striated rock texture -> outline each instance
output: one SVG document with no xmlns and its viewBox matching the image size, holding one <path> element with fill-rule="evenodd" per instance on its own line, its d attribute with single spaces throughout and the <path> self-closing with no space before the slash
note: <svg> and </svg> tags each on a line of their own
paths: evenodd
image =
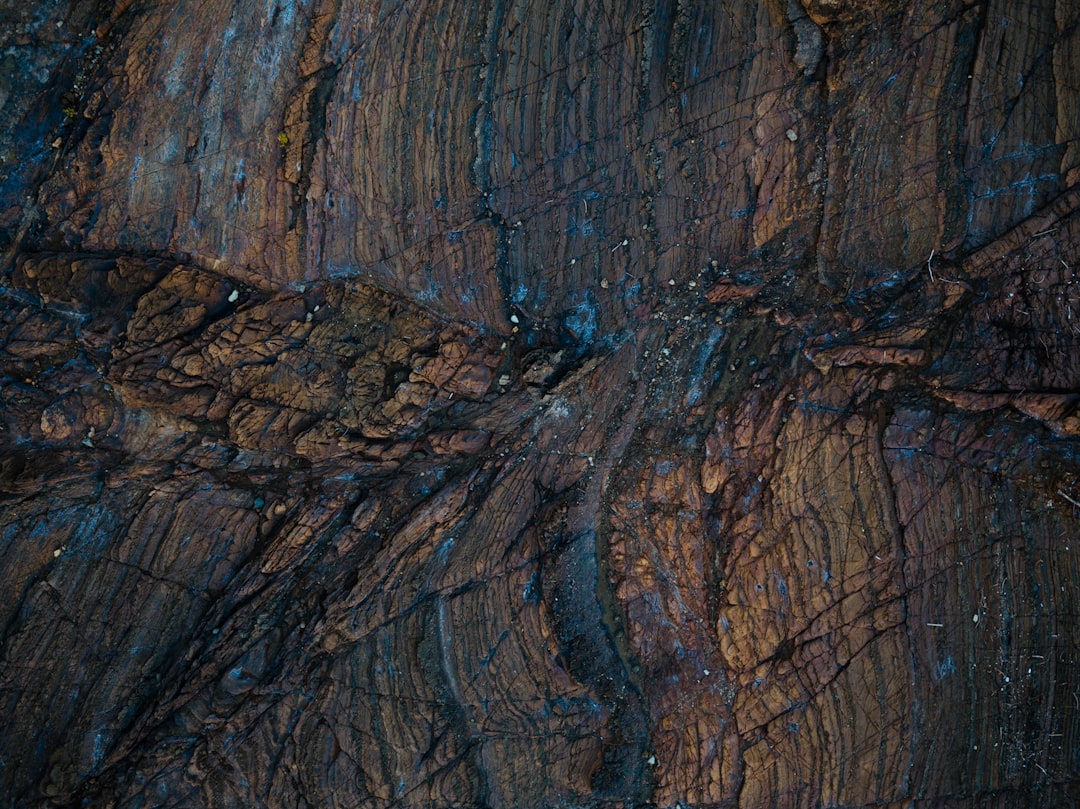
<svg viewBox="0 0 1080 809">
<path fill-rule="evenodd" d="M 710 2 L 217 0 L 0 2 L 0 714 L 0 802 L 6 807 L 606 807 L 1048 807 L 1080 804 L 1080 6 L 1069 0 L 721 0 Z"/>
</svg>

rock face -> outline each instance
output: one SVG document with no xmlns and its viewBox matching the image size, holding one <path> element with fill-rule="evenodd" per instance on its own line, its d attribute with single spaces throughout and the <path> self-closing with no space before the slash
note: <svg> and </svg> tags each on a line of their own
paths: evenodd
<svg viewBox="0 0 1080 809">
<path fill-rule="evenodd" d="M 1075 3 L 728 0 L 706 3 L 244 0 L 0 3 L 0 251 L 0 710 L 0 797 L 10 807 L 667 807 L 1058 806 L 1080 802 L 1080 220 L 1080 13 Z"/>
</svg>

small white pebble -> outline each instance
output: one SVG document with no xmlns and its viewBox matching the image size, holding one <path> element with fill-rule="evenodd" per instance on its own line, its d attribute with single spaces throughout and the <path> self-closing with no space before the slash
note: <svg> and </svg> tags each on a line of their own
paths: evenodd
<svg viewBox="0 0 1080 809">
<path fill-rule="evenodd" d="M 313 309 L 314 312 L 318 312 L 320 310 L 320 306 L 319 305 L 315 305 Z"/>
<path fill-rule="evenodd" d="M 793 142 L 797 141 L 798 137 L 797 133 L 792 129 L 788 129 L 786 132 L 786 136 L 789 141 Z"/>
<path fill-rule="evenodd" d="M 711 672 L 710 671 L 709 669 L 704 669 L 703 672 L 705 676 L 709 676 Z"/>
<path fill-rule="evenodd" d="M 230 294 L 228 298 L 228 302 L 234 303 L 239 299 L 239 294 L 238 290 L 234 289 Z"/>
<path fill-rule="evenodd" d="M 601 279 L 600 284 L 601 288 L 606 289 L 609 287 L 609 283 L 607 279 Z"/>
<path fill-rule="evenodd" d="M 973 623 L 975 623 L 977 624 L 979 620 L 979 616 L 980 615 L 977 614 L 973 615 Z"/>
<path fill-rule="evenodd" d="M 520 322 L 517 316 L 513 314 L 510 317 L 510 322 L 514 324 L 518 324 Z"/>
<path fill-rule="evenodd" d="M 54 558 L 60 556 L 62 552 L 62 548 L 58 548 L 54 550 L 53 554 Z"/>
<path fill-rule="evenodd" d="M 691 281 L 687 283 L 690 289 L 691 287 L 691 289 L 696 287 L 696 283 L 695 281 Z"/>
<path fill-rule="evenodd" d="M 509 385 L 512 379 L 507 375 L 503 374 L 505 375 L 500 376 L 498 383 L 500 387 L 505 387 Z"/>
<path fill-rule="evenodd" d="M 313 318 L 313 316 L 311 312 L 307 312 L 305 318 L 305 322 L 311 322 Z"/>
<path fill-rule="evenodd" d="M 668 283 L 669 283 L 670 286 L 674 286 L 676 285 L 676 281 L 674 279 L 670 279 Z"/>
<path fill-rule="evenodd" d="M 649 755 L 651 756 L 647 759 L 647 763 L 651 766 L 655 766 L 657 762 L 657 758 L 653 755 Z"/>
</svg>

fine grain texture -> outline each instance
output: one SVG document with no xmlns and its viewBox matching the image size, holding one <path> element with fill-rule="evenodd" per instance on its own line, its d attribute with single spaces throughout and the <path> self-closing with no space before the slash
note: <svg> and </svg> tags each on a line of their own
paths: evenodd
<svg viewBox="0 0 1080 809">
<path fill-rule="evenodd" d="M 629 3 L 616 0 L 178 0 L 0 2 L 0 715 L 0 803 L 5 807 L 269 807 L 556 809 L 1071 806 L 1080 803 L 1080 87 L 1080 8 L 1068 0 L 736 0 Z"/>
</svg>

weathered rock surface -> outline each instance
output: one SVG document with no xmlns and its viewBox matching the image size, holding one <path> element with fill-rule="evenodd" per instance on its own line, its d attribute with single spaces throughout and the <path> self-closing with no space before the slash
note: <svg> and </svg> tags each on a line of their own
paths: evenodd
<svg viewBox="0 0 1080 809">
<path fill-rule="evenodd" d="M 1080 800 L 1080 282 L 1080 10 L 1072 3 L 727 0 L 719 3 L 296 2 L 44 3 L 33 9 L 0 0 L 0 251 L 0 710 L 0 797 L 5 806 L 664 807 L 1061 806 Z"/>
</svg>

